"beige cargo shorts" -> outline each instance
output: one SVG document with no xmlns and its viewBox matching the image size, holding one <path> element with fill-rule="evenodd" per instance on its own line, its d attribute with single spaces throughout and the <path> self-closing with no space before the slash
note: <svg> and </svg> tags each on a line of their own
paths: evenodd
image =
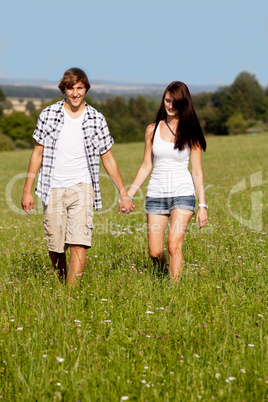
<svg viewBox="0 0 268 402">
<path fill-rule="evenodd" d="M 93 226 L 93 207 L 94 193 L 92 184 L 80 183 L 71 187 L 61 188 L 53 188 L 51 191 L 48 205 L 43 205 L 43 210 L 44 214 L 43 219 L 44 229 L 48 250 L 53 252 L 62 253 L 67 249 L 69 245 L 82 245 L 87 248 L 91 247 L 91 241 Z"/>
</svg>

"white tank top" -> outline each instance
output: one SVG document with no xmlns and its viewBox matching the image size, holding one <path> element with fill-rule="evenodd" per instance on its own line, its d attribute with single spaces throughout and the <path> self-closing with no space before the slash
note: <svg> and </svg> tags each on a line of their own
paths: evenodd
<svg viewBox="0 0 268 402">
<path fill-rule="evenodd" d="M 85 150 L 83 133 L 82 128 L 82 124 L 84 116 L 84 113 L 79 117 L 75 119 L 71 118 L 64 109 L 64 125 L 58 137 L 57 144 L 55 164 L 52 181 L 52 188 L 63 188 L 72 186 L 79 183 L 91 183 L 91 179 Z"/>
<path fill-rule="evenodd" d="M 180 196 L 188 196 L 195 195 L 195 190 L 192 177 L 188 169 L 190 150 L 187 145 L 182 151 L 174 148 L 174 144 L 163 140 L 160 135 L 160 124 L 158 124 L 153 141 L 154 166 L 147 190 L 147 196 L 156 198 Z"/>
</svg>

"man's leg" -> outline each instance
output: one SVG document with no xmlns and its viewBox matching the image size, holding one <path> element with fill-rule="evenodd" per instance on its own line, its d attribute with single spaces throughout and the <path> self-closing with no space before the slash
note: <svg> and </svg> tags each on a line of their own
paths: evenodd
<svg viewBox="0 0 268 402">
<path fill-rule="evenodd" d="M 70 245 L 70 259 L 68 272 L 67 277 L 67 285 L 75 285 L 80 283 L 81 281 L 85 265 L 86 259 L 86 247 L 77 245 Z"/>
<path fill-rule="evenodd" d="M 67 202 L 68 208 L 66 237 L 65 242 L 70 248 L 70 259 L 67 277 L 67 285 L 75 285 L 81 282 L 86 260 L 86 249 L 91 247 L 91 238 L 93 226 L 93 202 L 94 194 L 92 184 L 80 183 L 68 189 L 67 194 Z"/>
<path fill-rule="evenodd" d="M 60 253 L 49 251 L 49 256 L 54 267 L 58 272 L 58 276 L 59 280 L 63 283 L 66 283 L 67 275 L 66 255 L 64 251 L 64 253 Z"/>
</svg>

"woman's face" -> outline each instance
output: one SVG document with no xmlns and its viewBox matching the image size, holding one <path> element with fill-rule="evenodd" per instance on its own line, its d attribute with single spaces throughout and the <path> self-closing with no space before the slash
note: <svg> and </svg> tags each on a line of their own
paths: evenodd
<svg viewBox="0 0 268 402">
<path fill-rule="evenodd" d="M 178 117 L 178 112 L 174 107 L 174 98 L 172 96 L 169 91 L 167 91 L 164 98 L 164 105 L 167 115 L 171 117 Z"/>
</svg>

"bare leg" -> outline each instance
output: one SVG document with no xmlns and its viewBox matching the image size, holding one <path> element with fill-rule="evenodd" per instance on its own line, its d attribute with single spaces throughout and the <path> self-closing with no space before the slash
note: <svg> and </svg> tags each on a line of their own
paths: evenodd
<svg viewBox="0 0 268 402">
<path fill-rule="evenodd" d="M 70 245 L 70 259 L 68 272 L 67 279 L 67 285 L 74 285 L 80 283 L 81 281 L 85 265 L 86 259 L 86 248 L 83 246 L 74 245 Z"/>
<path fill-rule="evenodd" d="M 64 253 L 60 253 L 49 251 L 49 255 L 51 260 L 54 267 L 58 272 L 58 277 L 60 281 L 60 282 L 65 283 L 66 281 L 67 275 L 66 256 L 65 251 Z"/>
<path fill-rule="evenodd" d="M 168 221 L 168 215 L 154 215 L 148 214 L 147 217 L 148 236 L 148 240 L 149 252 L 154 264 L 157 264 L 161 270 L 163 270 L 167 260 L 166 255 L 164 251 L 164 236 Z"/>
<path fill-rule="evenodd" d="M 183 270 L 183 257 L 182 250 L 183 242 L 186 230 L 189 222 L 192 216 L 192 211 L 186 210 L 175 209 L 171 211 L 171 218 L 167 244 L 169 260 L 170 279 L 174 281 L 175 283 L 179 283 Z"/>
</svg>

